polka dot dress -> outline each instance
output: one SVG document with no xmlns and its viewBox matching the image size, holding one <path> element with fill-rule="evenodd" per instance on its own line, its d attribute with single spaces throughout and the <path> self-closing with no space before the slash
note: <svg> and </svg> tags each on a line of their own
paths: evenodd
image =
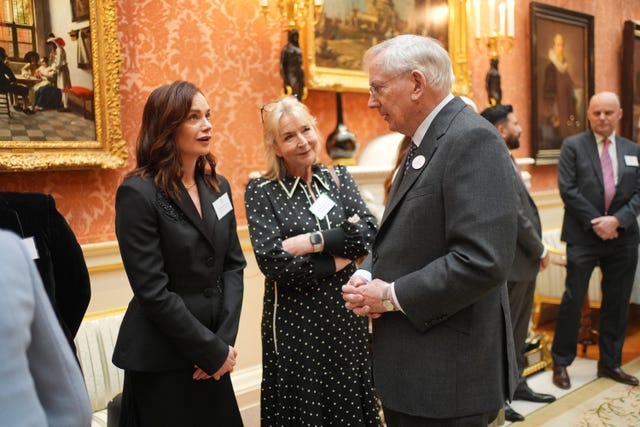
<svg viewBox="0 0 640 427">
<path fill-rule="evenodd" d="M 340 290 L 355 270 L 355 263 L 336 273 L 333 255 L 356 259 L 366 254 L 375 236 L 377 222 L 366 207 L 350 174 L 341 165 L 335 168 L 340 180 L 340 190 L 325 166 L 315 166 L 312 187 L 315 195 L 325 194 L 336 204 L 323 218 L 317 218 L 309 209 L 314 202 L 309 189 L 303 181 L 295 177 L 288 177 L 281 181 L 272 181 L 261 178 L 250 181 L 245 192 L 245 201 L 251 238 L 258 265 L 266 277 L 262 324 L 263 377 L 261 399 L 262 426 L 379 426 L 378 410 L 373 390 L 368 339 L 368 320 L 346 310 Z M 282 250 L 282 240 L 295 235 L 322 230 L 326 248 L 323 253 L 294 257 Z M 346 220 L 355 213 L 361 220 L 355 224 Z"/>
</svg>

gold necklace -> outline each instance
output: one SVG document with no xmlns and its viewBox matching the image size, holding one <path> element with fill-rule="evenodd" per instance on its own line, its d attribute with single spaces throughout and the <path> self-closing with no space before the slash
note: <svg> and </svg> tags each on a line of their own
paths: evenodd
<svg viewBox="0 0 640 427">
<path fill-rule="evenodd" d="M 192 183 L 193 184 L 187 185 L 183 180 L 183 184 L 187 190 L 189 190 L 195 186 L 196 184 L 196 182 Z"/>
</svg>

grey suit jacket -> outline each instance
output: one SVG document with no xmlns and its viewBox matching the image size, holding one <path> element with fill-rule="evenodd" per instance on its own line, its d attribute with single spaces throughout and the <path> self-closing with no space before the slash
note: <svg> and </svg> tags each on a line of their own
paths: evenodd
<svg viewBox="0 0 640 427">
<path fill-rule="evenodd" d="M 469 109 L 461 99 L 455 97 L 436 116 L 416 153 L 425 157 L 426 165 L 419 169 L 410 168 L 404 178 L 398 177 L 392 188 L 375 243 L 362 268 L 372 272 L 373 277 L 395 283 L 395 292 L 404 312 L 385 313 L 373 322 L 374 382 L 384 405 L 393 410 L 422 417 L 452 418 L 498 410 L 515 387 L 517 376 L 506 285 L 507 274 L 512 262 L 516 239 L 516 204 L 512 166 L 504 142 L 493 126 Z"/>
<path fill-rule="evenodd" d="M 0 230 L 0 297 L 0 379 L 0 426 L 42 427 L 88 427 L 91 422 L 91 408 L 85 384 L 78 364 L 68 344 L 45 291 L 34 263 L 17 236 L 11 232 Z"/>
<path fill-rule="evenodd" d="M 517 196 L 518 221 L 517 242 L 513 262 L 507 280 L 516 282 L 525 281 L 530 282 L 535 281 L 539 270 L 540 260 L 540 256 L 543 252 L 544 246 L 541 240 L 541 224 L 538 211 L 536 206 L 520 176 L 514 169 L 515 180 L 515 185 Z"/>
<path fill-rule="evenodd" d="M 595 137 L 592 131 L 587 131 L 566 139 L 562 145 L 558 169 L 559 190 L 565 206 L 561 238 L 569 244 L 586 245 L 601 243 L 602 241 L 592 230 L 591 220 L 604 215 L 604 186 L 599 154 Z M 616 190 L 608 214 L 613 215 L 618 219 L 621 225 L 618 231 L 619 237 L 608 242 L 612 244 L 639 244 L 638 224 L 636 218 L 640 212 L 640 168 L 637 164 L 640 160 L 640 146 L 625 138 L 615 135 L 618 168 Z"/>
<path fill-rule="evenodd" d="M 114 351 L 113 361 L 116 366 L 129 370 L 153 372 L 193 368 L 194 363 L 210 375 L 216 372 L 228 357 L 228 345 L 234 345 L 238 330 L 243 293 L 243 271 L 246 265 L 237 234 L 234 209 L 219 217 L 212 204 L 221 197 L 232 199 L 229 182 L 220 176 L 220 192 L 209 189 L 199 176 L 197 180 L 203 218 L 201 219 L 186 190 L 182 187 L 182 199 L 174 203 L 155 186 L 152 178 L 131 177 L 119 187 L 116 196 L 116 232 L 124 265 L 134 296 L 125 313 Z"/>
</svg>

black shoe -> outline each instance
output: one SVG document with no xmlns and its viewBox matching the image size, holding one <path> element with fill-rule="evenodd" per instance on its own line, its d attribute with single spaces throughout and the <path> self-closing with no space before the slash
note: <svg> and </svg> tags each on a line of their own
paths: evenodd
<svg viewBox="0 0 640 427">
<path fill-rule="evenodd" d="M 32 115 L 36 113 L 35 112 L 29 108 L 25 109 L 24 108 L 23 113 L 24 113 L 28 115 Z"/>
<path fill-rule="evenodd" d="M 67 108 L 61 107 L 60 109 L 59 107 L 57 111 L 60 112 L 67 112 L 71 111 Z"/>
<path fill-rule="evenodd" d="M 511 408 L 509 404 L 505 404 L 505 419 L 510 422 L 519 422 L 524 421 L 525 417 L 520 414 Z"/>
<path fill-rule="evenodd" d="M 528 385 L 525 381 L 521 383 L 519 383 L 514 394 L 513 400 L 521 400 L 535 402 L 546 403 L 550 403 L 555 401 L 557 399 L 553 395 L 534 392 Z"/>
</svg>

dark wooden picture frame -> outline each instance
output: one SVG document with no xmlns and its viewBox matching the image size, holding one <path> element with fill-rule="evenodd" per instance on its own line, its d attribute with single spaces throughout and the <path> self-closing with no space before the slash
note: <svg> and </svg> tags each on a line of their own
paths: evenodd
<svg viewBox="0 0 640 427">
<path fill-rule="evenodd" d="M 620 127 L 620 134 L 636 142 L 640 140 L 640 21 L 627 21 L 624 23 L 623 38 L 623 55 L 621 98 L 621 104 L 623 111 Z"/>
<path fill-rule="evenodd" d="M 89 19 L 89 0 L 71 0 L 72 22 L 84 21 Z"/>
<path fill-rule="evenodd" d="M 530 5 L 531 45 L 531 80 L 532 114 L 531 125 L 533 154 L 537 164 L 557 164 L 562 140 L 568 136 L 587 130 L 586 110 L 589 98 L 594 94 L 594 16 L 534 2 Z"/>
</svg>

